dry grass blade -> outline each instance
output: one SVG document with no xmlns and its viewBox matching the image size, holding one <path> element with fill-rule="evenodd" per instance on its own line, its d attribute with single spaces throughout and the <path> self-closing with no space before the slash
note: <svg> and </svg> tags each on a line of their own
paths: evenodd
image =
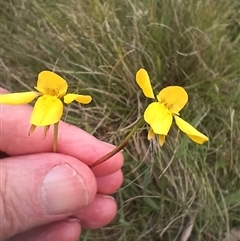
<svg viewBox="0 0 240 241">
<path fill-rule="evenodd" d="M 188 241 L 192 233 L 193 228 L 194 224 L 195 218 L 191 218 L 191 219 L 186 226 L 183 231 L 181 236 L 180 241 Z"/>
<path fill-rule="evenodd" d="M 240 239 L 240 229 L 238 228 L 232 228 L 230 232 L 223 241 L 239 241 Z"/>
</svg>

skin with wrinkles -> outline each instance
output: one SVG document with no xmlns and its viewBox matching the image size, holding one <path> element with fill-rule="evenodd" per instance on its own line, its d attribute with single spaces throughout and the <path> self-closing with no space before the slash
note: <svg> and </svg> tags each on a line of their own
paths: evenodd
<svg viewBox="0 0 240 241">
<path fill-rule="evenodd" d="M 1 141 L 0 144 L 0 150 L 7 153 L 10 157 L 1 160 L 1 173 L 3 173 L 0 191 L 0 197 L 3 202 L 3 219 L 4 221 L 2 229 L 6 231 L 0 239 L 17 240 L 22 240 L 26 241 L 30 240 L 45 241 L 51 240 L 68 241 L 75 240 L 79 237 L 82 228 L 99 228 L 109 223 L 115 217 L 117 208 L 115 200 L 108 195 L 120 188 L 123 178 L 121 170 L 123 163 L 123 156 L 119 153 L 104 163 L 91 169 L 88 166 L 113 149 L 113 146 L 98 140 L 89 134 L 74 126 L 61 122 L 59 126 L 58 153 L 50 153 L 52 148 L 52 139 L 51 134 L 47 136 L 45 140 L 42 140 L 42 131 L 40 127 L 30 136 L 28 136 L 29 124 L 29 117 L 33 108 L 27 105 L 17 106 L 13 106 L 1 105 L 0 118 L 1 123 L 0 130 Z M 68 164 L 80 175 L 84 178 L 90 202 L 83 207 L 77 207 L 69 213 L 58 215 L 50 214 L 45 211 L 39 203 L 37 188 L 44 175 L 54 166 L 64 163 Z M 54 131 L 50 128 L 49 132 Z"/>
</svg>

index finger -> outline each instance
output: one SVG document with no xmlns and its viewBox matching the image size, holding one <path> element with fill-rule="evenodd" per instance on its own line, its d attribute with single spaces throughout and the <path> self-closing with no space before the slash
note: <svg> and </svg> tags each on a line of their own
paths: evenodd
<svg viewBox="0 0 240 241">
<path fill-rule="evenodd" d="M 53 134 L 53 126 L 50 127 L 47 137 L 43 140 L 42 138 L 43 128 L 37 127 L 32 135 L 28 137 L 28 133 L 30 126 L 29 121 L 32 110 L 32 107 L 28 105 L 13 106 L 7 105 L 0 105 L 0 138 L 1 136 L 0 145 L 0 150 L 11 156 L 35 153 L 48 152 L 52 152 Z M 75 157 L 86 164 L 91 165 L 101 157 L 112 150 L 114 147 L 97 139 L 88 133 L 74 126 L 61 121 L 59 124 L 59 133 L 57 147 L 57 152 Z M 118 153 L 107 161 L 92 169 L 97 176 L 102 176 L 110 174 L 120 169 L 123 164 L 123 157 L 121 153 Z"/>
</svg>

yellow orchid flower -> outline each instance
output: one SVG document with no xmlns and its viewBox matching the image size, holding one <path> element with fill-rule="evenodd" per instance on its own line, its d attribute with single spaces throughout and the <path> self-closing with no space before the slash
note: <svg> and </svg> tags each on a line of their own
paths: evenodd
<svg viewBox="0 0 240 241">
<path fill-rule="evenodd" d="M 87 104 L 91 102 L 92 97 L 88 95 L 66 94 L 68 87 L 67 82 L 61 77 L 55 73 L 50 71 L 45 70 L 39 73 L 37 82 L 37 86 L 35 88 L 38 92 L 34 91 L 18 93 L 12 93 L 0 95 L 0 103 L 2 104 L 17 105 L 26 104 L 39 97 L 36 102 L 34 106 L 32 114 L 30 119 L 31 127 L 29 131 L 30 135 L 35 129 L 37 127 L 44 126 L 44 132 L 43 137 L 45 137 L 49 128 L 51 124 L 58 124 L 62 116 L 63 112 L 63 103 L 69 104 L 75 100 L 76 101 L 83 104 Z M 63 102 L 61 101 L 63 97 Z"/>
<path fill-rule="evenodd" d="M 155 134 L 157 134 L 160 146 L 164 145 L 166 135 L 167 135 L 172 124 L 173 118 L 174 118 L 176 123 L 180 130 L 187 134 L 190 139 L 199 144 L 203 144 L 205 142 L 209 140 L 208 137 L 201 133 L 188 123 L 179 117 L 179 111 L 184 107 L 188 100 L 188 95 L 186 91 L 182 87 L 178 86 L 170 86 L 163 89 L 158 94 L 155 98 L 148 74 L 146 70 L 141 68 L 136 75 L 136 81 L 142 90 L 145 96 L 156 101 L 150 104 L 149 104 L 144 113 L 144 120 L 150 125 L 150 129 L 148 133 L 148 139 L 151 140 Z"/>
</svg>

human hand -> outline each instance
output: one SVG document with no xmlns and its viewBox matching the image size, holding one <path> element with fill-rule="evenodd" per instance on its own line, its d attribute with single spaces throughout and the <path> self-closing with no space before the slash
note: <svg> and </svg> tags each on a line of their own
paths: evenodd
<svg viewBox="0 0 240 241">
<path fill-rule="evenodd" d="M 90 169 L 89 166 L 99 158 L 113 149 L 111 145 L 100 141 L 77 127 L 61 122 L 59 123 L 58 153 L 51 153 L 53 132 L 51 127 L 46 138 L 42 141 L 42 128 L 37 128 L 32 135 L 28 137 L 29 123 L 32 107 L 27 105 L 18 106 L 0 105 L 0 150 L 10 156 L 0 160 L 1 183 L 0 187 L 1 211 L 0 240 L 17 241 L 25 240 L 45 241 L 52 240 L 65 241 L 77 240 L 81 232 L 81 228 L 99 228 L 109 223 L 116 214 L 116 204 L 114 199 L 108 195 L 120 187 L 123 177 L 121 170 L 123 163 L 123 155 L 119 153 L 105 162 Z"/>
</svg>

